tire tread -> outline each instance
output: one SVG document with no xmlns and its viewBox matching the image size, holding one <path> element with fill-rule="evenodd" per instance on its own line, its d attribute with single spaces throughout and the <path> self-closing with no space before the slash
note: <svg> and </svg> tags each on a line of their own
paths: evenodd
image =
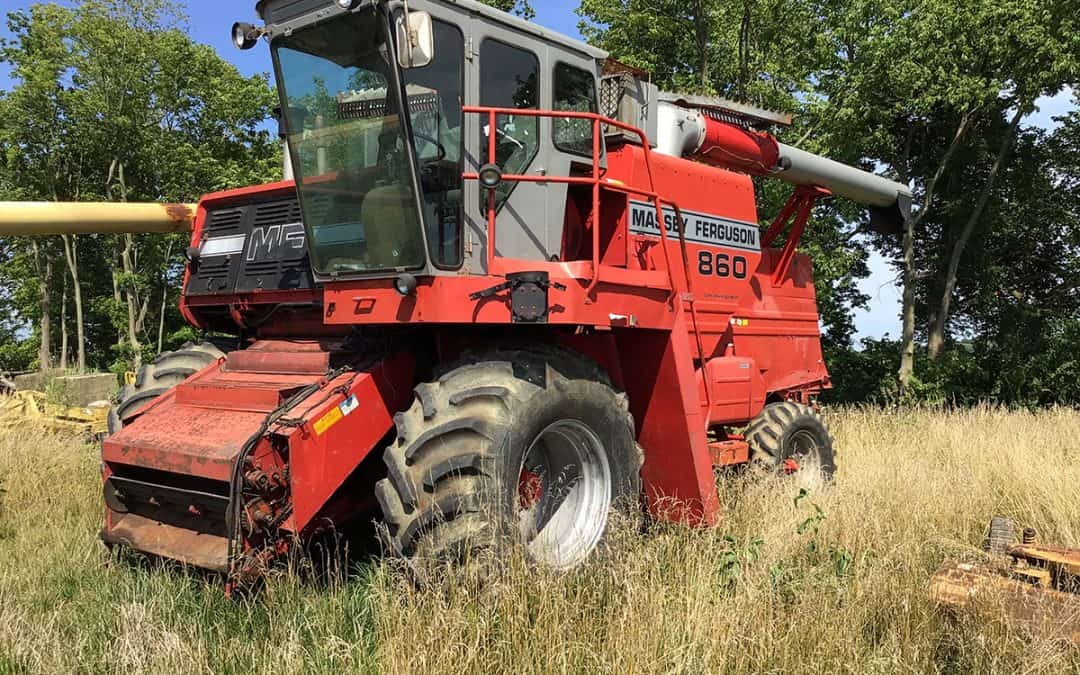
<svg viewBox="0 0 1080 675">
<path fill-rule="evenodd" d="M 471 352 L 436 373 L 437 380 L 417 385 L 413 405 L 395 418 L 399 442 L 384 453 L 389 476 L 377 485 L 377 494 L 387 528 L 388 550 L 410 559 L 425 554 L 444 559 L 459 559 L 471 549 L 488 545 L 496 534 L 485 510 L 491 508 L 489 496 L 496 492 L 498 457 L 502 435 L 499 429 L 506 426 L 514 409 L 536 393 L 563 380 L 587 380 L 611 387 L 610 377 L 597 365 L 579 353 L 544 345 L 528 345 L 520 348 L 500 347 L 488 352 Z M 623 409 L 632 438 L 634 425 L 626 395 L 615 391 L 613 397 Z M 644 451 L 635 443 L 638 474 L 644 461 Z"/>
</svg>

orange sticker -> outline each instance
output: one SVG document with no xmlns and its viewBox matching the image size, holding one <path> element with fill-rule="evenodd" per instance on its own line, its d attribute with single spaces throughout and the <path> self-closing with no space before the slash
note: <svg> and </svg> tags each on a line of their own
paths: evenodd
<svg viewBox="0 0 1080 675">
<path fill-rule="evenodd" d="M 314 429 L 317 435 L 322 435 L 327 430 L 342 419 L 344 416 L 339 406 L 335 406 L 329 411 L 314 423 Z"/>
</svg>

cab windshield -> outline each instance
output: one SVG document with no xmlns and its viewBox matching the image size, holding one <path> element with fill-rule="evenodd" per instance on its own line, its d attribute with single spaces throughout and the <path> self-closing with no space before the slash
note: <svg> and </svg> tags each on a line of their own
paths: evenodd
<svg viewBox="0 0 1080 675">
<path fill-rule="evenodd" d="M 361 12 L 323 23 L 274 41 L 273 52 L 284 104 L 285 123 L 313 265 L 319 273 L 334 274 L 415 268 L 424 265 L 423 231 L 417 205 L 414 178 L 396 81 L 394 54 L 385 17 L 375 12 Z"/>
</svg>

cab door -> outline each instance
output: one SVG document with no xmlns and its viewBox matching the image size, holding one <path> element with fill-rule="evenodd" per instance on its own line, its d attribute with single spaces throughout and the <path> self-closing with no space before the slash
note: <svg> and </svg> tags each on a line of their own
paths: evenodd
<svg viewBox="0 0 1080 675">
<path fill-rule="evenodd" d="M 402 70 L 410 114 L 410 122 L 416 154 L 428 252 L 433 268 L 455 273 L 466 262 L 466 253 L 469 247 L 464 226 L 467 194 L 478 188 L 463 181 L 462 175 L 466 168 L 465 149 L 476 141 L 469 134 L 471 120 L 462 112 L 475 72 L 467 66 L 469 17 L 458 8 L 433 2 L 416 2 L 416 9 L 428 11 L 433 18 L 434 58 L 428 65 Z"/>
<path fill-rule="evenodd" d="M 596 64 L 590 57 L 478 14 L 470 21 L 471 69 L 475 75 L 469 93 L 477 106 L 534 110 L 567 109 L 595 111 Z M 466 123 L 477 142 L 467 146 L 466 157 L 476 170 L 489 161 L 489 139 L 495 135 L 495 160 L 505 175 L 570 176 L 572 164 L 591 167 L 592 146 L 591 123 L 511 114 L 498 115 L 493 129 L 488 115 L 469 115 Z M 556 260 L 561 256 L 567 193 L 566 183 L 505 181 L 494 191 L 497 215 L 495 254 L 505 258 L 542 261 Z M 483 243 L 473 257 L 482 267 L 486 262 L 488 193 L 477 185 L 474 195 L 466 195 L 466 213 L 475 240 Z M 577 90 L 587 92 L 584 96 L 567 96 L 565 84 L 568 79 L 577 83 Z M 562 83 L 562 96 L 556 96 L 556 81 Z"/>
</svg>

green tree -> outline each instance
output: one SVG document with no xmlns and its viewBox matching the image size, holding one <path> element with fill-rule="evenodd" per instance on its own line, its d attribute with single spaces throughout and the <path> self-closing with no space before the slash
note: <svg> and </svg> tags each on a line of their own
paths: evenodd
<svg viewBox="0 0 1080 675">
<path fill-rule="evenodd" d="M 818 51 L 819 126 L 826 143 L 839 150 L 859 148 L 863 157 L 889 168 L 894 175 L 913 186 L 920 206 L 898 240 L 879 237 L 878 244 L 896 257 L 903 281 L 901 385 L 905 387 L 914 372 L 917 331 L 917 305 L 922 294 L 931 356 L 940 354 L 946 323 L 958 281 L 959 263 L 993 193 L 1024 115 L 1039 95 L 1056 91 L 1077 73 L 1074 19 L 1066 2 L 1039 2 L 1032 0 L 1004 4 L 983 0 L 959 4 L 928 0 L 840 0 L 821 3 L 817 34 L 825 48 Z M 940 288 L 936 298 L 927 297 L 928 280 Z M 971 167 L 979 167 L 981 179 L 972 185 Z M 993 146 L 984 143 L 988 135 L 997 139 Z"/>
<path fill-rule="evenodd" d="M 206 192 L 272 179 L 278 171 L 278 142 L 263 126 L 276 99 L 266 76 L 244 77 L 207 47 L 191 42 L 177 7 L 163 0 L 87 0 L 72 9 L 46 4 L 7 15 L 12 38 L 3 44 L 0 57 L 11 65 L 15 85 L 0 104 L 0 142 L 7 181 L 1 186 L 7 199 L 142 201 L 193 201 Z M 100 367 L 115 363 L 136 364 L 183 324 L 175 307 L 185 236 L 95 236 L 14 242 L 6 247 L 0 273 L 14 284 L 10 297 L 22 318 L 39 321 L 40 363 L 47 366 L 55 347 L 51 336 L 57 327 L 64 341 L 69 321 L 68 296 L 73 298 L 79 362 Z M 24 286 L 37 286 L 38 302 L 30 304 Z M 64 260 L 67 274 L 52 268 L 54 260 Z M 31 275 L 18 272 L 37 260 Z"/>
<path fill-rule="evenodd" d="M 481 0 L 483 3 L 505 12 L 510 12 L 518 14 L 527 20 L 535 19 L 535 12 L 531 6 L 530 0 Z"/>
<path fill-rule="evenodd" d="M 760 106 L 795 112 L 796 124 L 788 130 L 776 130 L 783 141 L 808 150 L 833 155 L 832 149 L 815 138 L 817 95 L 812 84 L 818 46 L 814 34 L 790 29 L 791 25 L 811 25 L 814 6 L 802 0 L 706 0 L 685 3 L 671 0 L 583 0 L 579 10 L 582 32 L 589 41 L 611 52 L 615 59 L 652 73 L 660 88 L 677 91 L 694 91 L 746 100 Z M 818 303 L 826 330 L 824 344 L 828 356 L 850 348 L 854 328 L 851 309 L 863 306 L 867 298 L 857 288 L 858 279 L 868 274 L 866 249 L 857 239 L 860 223 L 867 217 L 850 204 L 837 203 L 816 208 L 801 248 L 813 256 Z M 766 223 L 777 213 L 790 193 L 790 186 L 769 180 L 757 180 L 759 211 Z"/>
</svg>

